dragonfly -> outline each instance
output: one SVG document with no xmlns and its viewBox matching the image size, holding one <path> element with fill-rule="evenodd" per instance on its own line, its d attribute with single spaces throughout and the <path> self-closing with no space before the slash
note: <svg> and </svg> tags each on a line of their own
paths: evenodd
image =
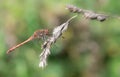
<svg viewBox="0 0 120 77">
<path fill-rule="evenodd" d="M 25 44 L 26 43 L 31 41 L 35 39 L 41 39 L 45 40 L 47 38 L 45 37 L 49 35 L 49 30 L 47 29 L 39 29 L 41 30 L 36 30 L 33 34 L 33 35 L 28 38 L 28 39 L 17 45 L 10 48 L 7 52 L 7 54 L 8 54 L 13 51 L 17 48 Z"/>
</svg>

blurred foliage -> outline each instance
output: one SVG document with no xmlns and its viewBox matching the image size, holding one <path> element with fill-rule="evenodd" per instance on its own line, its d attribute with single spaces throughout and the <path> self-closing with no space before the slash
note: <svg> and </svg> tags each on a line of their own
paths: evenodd
<svg viewBox="0 0 120 77">
<path fill-rule="evenodd" d="M 104 22 L 100 22 L 96 21 L 86 20 L 81 17 L 78 17 L 71 22 L 68 30 L 62 35 L 66 38 L 62 39 L 62 38 L 58 40 L 56 44 L 52 47 L 51 51 L 51 55 L 49 57 L 48 62 L 48 66 L 44 69 L 42 69 L 38 67 L 39 61 L 39 55 L 42 51 L 40 47 L 43 42 L 44 41 L 36 40 L 32 41 L 17 49 L 15 51 L 8 55 L 6 55 L 6 51 L 11 47 L 23 41 L 33 34 L 34 30 L 40 29 L 47 28 L 51 30 L 56 26 L 57 26 L 64 22 L 72 16 L 75 15 L 68 12 L 65 8 L 66 4 L 71 4 L 82 8 L 104 13 L 112 16 L 117 15 L 119 16 L 120 12 L 120 0 L 115 0 L 117 1 L 111 0 L 59 0 L 61 1 L 55 0 L 0 0 L 0 77 L 120 77 L 120 25 L 119 19 L 114 17 L 109 18 L 108 20 Z"/>
</svg>

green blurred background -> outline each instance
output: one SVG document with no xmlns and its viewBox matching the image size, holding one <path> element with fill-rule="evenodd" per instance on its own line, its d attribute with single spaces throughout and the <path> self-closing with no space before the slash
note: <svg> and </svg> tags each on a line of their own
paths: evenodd
<svg viewBox="0 0 120 77">
<path fill-rule="evenodd" d="M 44 41 L 36 40 L 32 41 L 17 49 L 13 52 L 8 55 L 6 53 L 7 50 L 11 47 L 25 40 L 33 34 L 33 32 L 39 29 L 46 29 L 46 28 L 51 30 L 55 27 L 61 24 L 66 21 L 72 16 L 77 14 L 70 13 L 67 9 L 66 11 L 65 7 L 67 4 L 71 4 L 82 8 L 87 9 L 93 10 L 99 13 L 103 13 L 108 14 L 113 16 L 116 15 L 120 15 L 120 0 L 0 0 L 0 77 L 120 77 L 120 19 L 112 17 L 110 17 L 107 21 L 103 22 L 88 20 L 84 20 L 80 15 L 76 18 L 70 23 L 69 28 L 63 35 L 65 37 L 64 39 L 60 38 L 52 47 L 51 51 L 51 55 L 48 58 L 48 64 L 46 68 L 42 69 L 38 67 L 39 61 L 39 55 L 41 52 L 41 45 Z"/>
</svg>

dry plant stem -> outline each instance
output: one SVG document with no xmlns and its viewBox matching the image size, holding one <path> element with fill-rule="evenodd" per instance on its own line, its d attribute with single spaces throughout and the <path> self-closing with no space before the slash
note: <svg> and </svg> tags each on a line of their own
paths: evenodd
<svg viewBox="0 0 120 77">
<path fill-rule="evenodd" d="M 59 26 L 55 28 L 54 29 L 51 37 L 50 37 L 43 43 L 42 48 L 43 50 L 41 54 L 40 55 L 40 60 L 39 67 L 40 67 L 44 68 L 47 64 L 47 58 L 50 53 L 50 49 L 52 44 L 54 44 L 57 40 L 63 33 L 64 32 L 67 30 L 68 26 L 70 21 L 76 17 L 78 17 L 76 16 L 78 15 L 74 16 L 67 20 L 66 22 Z"/>
</svg>

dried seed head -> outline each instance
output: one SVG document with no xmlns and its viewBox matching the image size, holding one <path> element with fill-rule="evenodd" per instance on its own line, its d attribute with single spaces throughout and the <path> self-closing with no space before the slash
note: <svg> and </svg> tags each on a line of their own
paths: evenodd
<svg viewBox="0 0 120 77">
<path fill-rule="evenodd" d="M 84 17 L 88 19 L 101 21 L 101 22 L 106 20 L 106 19 L 109 17 L 103 14 L 99 14 L 94 12 L 90 10 L 88 10 L 82 9 L 72 5 L 68 5 L 66 8 L 71 12 L 76 13 L 81 13 Z"/>
<path fill-rule="evenodd" d="M 103 15 L 98 15 L 97 18 L 97 20 L 101 21 L 101 22 L 106 20 L 107 16 Z"/>
<path fill-rule="evenodd" d="M 92 20 L 97 19 L 97 14 L 93 12 L 89 11 L 85 11 L 87 12 L 84 12 L 84 16 L 87 18 L 92 19 Z"/>
<path fill-rule="evenodd" d="M 41 54 L 40 55 L 40 60 L 39 67 L 43 67 L 42 68 L 46 66 L 47 64 L 47 57 L 49 56 L 50 52 L 51 45 L 55 43 L 55 42 L 62 34 L 64 32 L 67 30 L 69 23 L 73 18 L 78 17 L 76 16 L 78 15 L 74 16 L 69 19 L 64 23 L 59 26 L 58 26 L 55 28 L 54 29 L 52 34 L 51 37 L 50 37 L 43 43 L 42 48 L 43 50 Z"/>
<path fill-rule="evenodd" d="M 71 12 L 76 13 L 81 13 L 82 11 L 83 10 L 72 5 L 67 5 L 66 8 L 67 9 Z"/>
</svg>

